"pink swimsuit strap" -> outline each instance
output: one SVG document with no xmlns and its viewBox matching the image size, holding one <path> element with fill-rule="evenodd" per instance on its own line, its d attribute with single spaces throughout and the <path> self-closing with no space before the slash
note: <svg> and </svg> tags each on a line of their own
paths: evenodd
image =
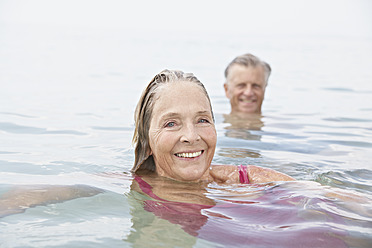
<svg viewBox="0 0 372 248">
<path fill-rule="evenodd" d="M 249 184 L 250 183 L 247 172 L 247 166 L 240 165 L 238 166 L 239 168 L 239 177 L 240 183 L 247 184 Z"/>
</svg>

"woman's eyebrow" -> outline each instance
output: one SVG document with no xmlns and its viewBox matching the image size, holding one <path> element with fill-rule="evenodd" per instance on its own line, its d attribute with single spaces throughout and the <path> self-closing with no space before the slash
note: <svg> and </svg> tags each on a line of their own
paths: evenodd
<svg viewBox="0 0 372 248">
<path fill-rule="evenodd" d="M 175 112 L 168 112 L 170 113 L 166 113 L 160 117 L 162 118 L 158 119 L 162 122 L 165 120 L 172 118 L 176 118 L 180 116 L 180 114 Z M 206 110 L 202 110 L 197 112 L 196 111 L 196 115 L 210 115 L 211 113 L 210 111 Z"/>
<path fill-rule="evenodd" d="M 198 111 L 197 114 L 201 115 L 210 114 L 210 111 L 206 110 L 204 111 Z"/>
<path fill-rule="evenodd" d="M 207 117 L 212 117 L 212 114 L 210 110 L 203 110 L 205 111 L 200 111 L 196 112 L 195 117 L 200 117 L 200 116 L 204 117 L 202 116 Z"/>
<path fill-rule="evenodd" d="M 160 120 L 165 120 L 170 118 L 174 118 L 179 116 L 179 114 L 174 112 L 171 112 L 167 113 L 161 116 Z"/>
</svg>

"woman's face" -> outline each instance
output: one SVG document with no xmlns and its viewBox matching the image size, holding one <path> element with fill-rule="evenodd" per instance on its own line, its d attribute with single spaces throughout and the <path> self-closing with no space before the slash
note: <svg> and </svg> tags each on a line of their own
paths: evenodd
<svg viewBox="0 0 372 248">
<path fill-rule="evenodd" d="M 214 155 L 216 143 L 216 133 L 209 102 L 200 86 L 191 82 L 177 82 L 163 85 L 157 94 L 150 124 L 149 135 L 150 147 L 156 166 L 156 170 L 159 175 L 182 181 L 196 181 L 208 177 L 208 170 Z"/>
</svg>

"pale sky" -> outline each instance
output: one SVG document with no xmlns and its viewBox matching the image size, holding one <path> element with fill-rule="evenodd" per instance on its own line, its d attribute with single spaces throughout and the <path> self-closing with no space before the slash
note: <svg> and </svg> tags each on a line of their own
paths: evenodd
<svg viewBox="0 0 372 248">
<path fill-rule="evenodd" d="M 231 0 L 227 1 L 209 0 L 192 0 L 184 1 L 164 0 L 150 1 L 94 0 L 0 0 L 0 24 L 15 23 L 33 25 L 58 27 L 109 28 L 165 30 L 170 30 L 174 29 L 188 31 L 192 30 L 210 32 L 221 32 L 271 34 L 318 34 L 372 36 L 372 1 L 366 0 L 268 0 Z"/>
</svg>

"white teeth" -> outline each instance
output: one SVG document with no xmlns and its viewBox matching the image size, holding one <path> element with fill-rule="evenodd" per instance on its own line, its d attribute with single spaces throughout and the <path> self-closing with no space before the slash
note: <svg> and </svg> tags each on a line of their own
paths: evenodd
<svg viewBox="0 0 372 248">
<path fill-rule="evenodd" d="M 199 156 L 202 154 L 202 151 L 198 151 L 200 152 L 186 153 L 180 153 L 174 154 L 178 157 L 187 158 L 191 158 Z"/>
</svg>

